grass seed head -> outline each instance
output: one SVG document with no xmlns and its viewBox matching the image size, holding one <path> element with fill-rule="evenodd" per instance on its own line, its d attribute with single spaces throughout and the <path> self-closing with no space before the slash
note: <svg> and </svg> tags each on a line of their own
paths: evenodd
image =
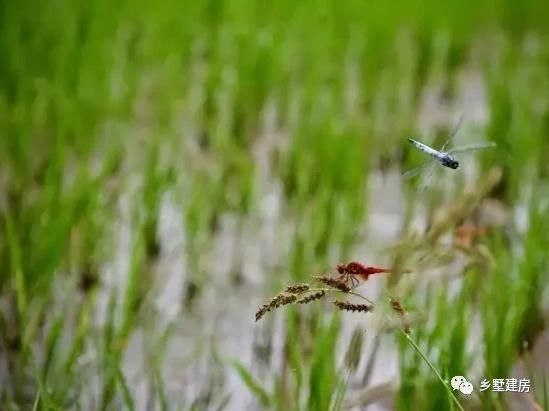
<svg viewBox="0 0 549 411">
<path fill-rule="evenodd" d="M 281 293 L 275 296 L 267 303 L 261 306 L 258 310 L 255 315 L 255 321 L 257 321 L 261 318 L 268 312 L 276 308 L 286 305 L 294 303 L 297 301 L 297 297 L 295 294 Z"/>
<path fill-rule="evenodd" d="M 399 301 L 395 299 L 391 298 L 390 297 L 389 301 L 392 309 L 400 315 L 403 316 L 405 313 L 405 311 Z"/>
<path fill-rule="evenodd" d="M 295 294 L 301 294 L 309 290 L 310 289 L 310 285 L 306 283 L 298 283 L 300 284 L 296 284 L 288 285 L 285 290 L 286 293 Z"/>
<path fill-rule="evenodd" d="M 323 298 L 326 294 L 324 290 L 321 290 L 313 292 L 310 293 L 306 296 L 296 301 L 297 304 L 306 304 L 313 301 Z"/>
<path fill-rule="evenodd" d="M 373 310 L 373 306 L 372 305 L 351 303 L 346 301 L 332 300 L 331 302 L 339 309 L 343 311 L 360 312 L 368 312 Z"/>
<path fill-rule="evenodd" d="M 399 301 L 393 298 L 389 298 L 389 302 L 391 306 L 391 307 L 400 317 L 404 317 L 406 313 L 406 312 Z M 410 327 L 407 321 L 405 320 L 406 322 L 404 323 L 403 330 L 408 334 L 411 332 Z"/>
<path fill-rule="evenodd" d="M 316 279 L 323 284 L 329 286 L 329 287 L 337 289 L 344 292 L 348 292 L 352 290 L 351 289 L 346 283 L 346 282 L 340 279 L 332 277 L 326 276 L 317 276 Z"/>
</svg>

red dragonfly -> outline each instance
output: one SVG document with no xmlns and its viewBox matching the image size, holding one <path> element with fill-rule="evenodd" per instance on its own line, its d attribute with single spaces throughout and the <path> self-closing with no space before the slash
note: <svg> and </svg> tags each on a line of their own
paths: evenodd
<svg viewBox="0 0 549 411">
<path fill-rule="evenodd" d="M 338 264 L 336 268 L 337 272 L 341 275 L 337 279 L 351 284 L 351 288 L 355 288 L 360 284 L 360 280 L 367 281 L 370 275 L 381 273 L 391 273 L 396 271 L 392 269 L 369 266 L 366 266 L 358 262 L 351 262 L 344 264 Z M 407 273 L 412 271 L 406 270 L 400 270 L 400 272 Z"/>
</svg>

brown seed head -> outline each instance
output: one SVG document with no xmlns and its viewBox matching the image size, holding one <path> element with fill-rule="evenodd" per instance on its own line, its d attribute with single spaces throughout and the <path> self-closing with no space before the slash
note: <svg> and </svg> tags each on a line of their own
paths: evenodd
<svg viewBox="0 0 549 411">
<path fill-rule="evenodd" d="M 285 292 L 292 294 L 301 294 L 309 290 L 310 286 L 306 283 L 298 283 L 300 284 L 295 284 L 289 285 L 286 287 Z"/>
<path fill-rule="evenodd" d="M 316 279 L 323 284 L 324 284 L 332 288 L 334 288 L 344 292 L 348 292 L 352 290 L 351 289 L 346 283 L 346 282 L 340 279 L 332 277 L 326 276 L 317 276 Z"/>
<path fill-rule="evenodd" d="M 354 312 L 368 312 L 373 310 L 373 306 L 372 305 L 364 304 L 358 304 L 352 303 L 345 301 L 332 300 L 331 302 L 339 309 L 342 310 Z"/>
<path fill-rule="evenodd" d="M 295 303 L 300 304 L 306 304 L 312 301 L 320 299 L 324 297 L 325 295 L 325 291 L 321 290 L 319 291 L 315 291 L 300 299 Z"/>
<path fill-rule="evenodd" d="M 399 301 L 395 299 L 391 298 L 389 298 L 389 300 L 391 307 L 400 317 L 404 317 L 406 313 L 406 312 Z M 406 320 L 404 320 L 405 322 L 403 326 L 403 330 L 408 334 L 411 332 L 410 327 Z"/>
<path fill-rule="evenodd" d="M 258 310 L 255 315 L 255 321 L 257 321 L 264 315 L 268 312 L 276 308 L 296 302 L 297 298 L 296 294 L 279 293 L 274 297 L 267 303 L 261 306 Z"/>
<path fill-rule="evenodd" d="M 399 301 L 395 299 L 391 298 L 390 297 L 389 301 L 391 305 L 391 308 L 401 316 L 405 314 L 405 311 Z"/>
</svg>

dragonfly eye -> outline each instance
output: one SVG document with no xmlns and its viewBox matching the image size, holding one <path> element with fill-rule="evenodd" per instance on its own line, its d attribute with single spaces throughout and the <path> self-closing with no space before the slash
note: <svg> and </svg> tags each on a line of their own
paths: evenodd
<svg viewBox="0 0 549 411">
<path fill-rule="evenodd" d="M 448 155 L 444 157 L 443 158 L 441 161 L 443 165 L 452 169 L 457 169 L 459 166 L 459 162 L 454 159 L 454 158 Z"/>
</svg>

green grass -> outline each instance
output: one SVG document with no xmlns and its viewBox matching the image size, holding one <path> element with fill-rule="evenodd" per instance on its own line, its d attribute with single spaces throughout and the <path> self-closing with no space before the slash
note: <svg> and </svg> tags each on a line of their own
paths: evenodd
<svg viewBox="0 0 549 411">
<path fill-rule="evenodd" d="M 234 215 L 243 233 L 245 223 L 260 221 L 262 199 L 259 175 L 266 168 L 283 190 L 281 217 L 291 225 L 287 255 L 273 267 L 263 267 L 264 283 L 277 286 L 289 280 L 300 280 L 346 259 L 358 259 L 353 247 L 362 242 L 371 206 L 382 199 L 369 197 L 369 176 L 383 168 L 406 169 L 417 159 L 403 142 L 417 132 L 416 121 L 426 85 L 438 84 L 450 102 L 457 94 L 458 75 L 467 66 L 479 71 L 485 84 L 490 117 L 484 137 L 497 143 L 497 148 L 478 157 L 481 173 L 497 166 L 503 170 L 501 181 L 482 195 L 501 202 L 508 213 L 525 212 L 530 224 L 520 231 L 512 218 L 489 233 L 476 248 L 465 253 L 464 277 L 455 292 L 448 291 L 450 269 L 443 257 L 456 252 L 444 246 L 444 236 L 477 210 L 483 198 L 469 198 L 459 191 L 447 198 L 436 188 L 418 199 L 413 181 L 406 187 L 406 222 L 401 230 L 405 245 L 365 244 L 375 250 L 388 245 L 390 261 L 422 270 L 438 264 L 439 280 L 426 283 L 411 277 L 391 280 L 387 288 L 426 320 L 414 326 L 413 345 L 396 332 L 401 379 L 395 402 L 397 409 L 451 409 L 456 404 L 432 368 L 445 378 L 470 372 L 480 362 L 484 378 L 505 378 L 547 325 L 548 239 L 549 67 L 548 31 L 549 7 L 541 1 L 370 2 L 356 0 L 309 2 L 196 1 L 116 2 L 97 0 L 80 4 L 63 0 L 45 3 L 5 1 L 0 6 L 0 311 L 0 403 L 3 409 L 78 410 L 86 397 L 97 409 L 140 409 L 135 390 L 124 369 L 126 351 L 138 329 L 151 337 L 146 357 L 151 396 L 160 409 L 191 409 L 232 403 L 220 383 L 204 399 L 173 397 L 163 372 L 170 362 L 168 346 L 176 340 L 172 329 L 197 314 L 196 305 L 218 278 L 208 258 L 225 215 Z M 264 408 L 307 410 L 341 409 L 358 372 L 339 364 L 341 315 L 300 308 L 284 315 L 284 364 L 270 371 L 269 382 L 262 381 L 244 357 L 232 359 L 223 363 L 225 372 L 236 372 Z M 152 302 L 162 251 L 158 238 L 160 206 L 167 192 L 175 193 L 186 238 L 182 251 L 188 268 L 183 301 L 175 323 L 161 326 Z M 426 205 L 427 213 L 456 204 L 452 219 L 419 237 L 410 234 L 409 223 Z M 257 162 L 254 153 L 266 143 L 264 120 L 268 107 L 275 106 L 277 141 L 269 150 L 269 166 Z M 462 404 L 497 410 L 507 407 L 507 395 L 479 394 Z M 535 400 L 548 410 L 546 376 L 533 376 Z M 473 318 L 481 323 L 480 343 L 471 351 L 468 346 Z M 107 277 L 110 269 L 121 280 L 111 284 Z M 129 232 L 128 247 L 123 251 L 123 230 Z M 423 266 L 416 264 L 421 255 L 431 256 Z M 447 129 L 436 130 L 437 142 Z"/>
</svg>

